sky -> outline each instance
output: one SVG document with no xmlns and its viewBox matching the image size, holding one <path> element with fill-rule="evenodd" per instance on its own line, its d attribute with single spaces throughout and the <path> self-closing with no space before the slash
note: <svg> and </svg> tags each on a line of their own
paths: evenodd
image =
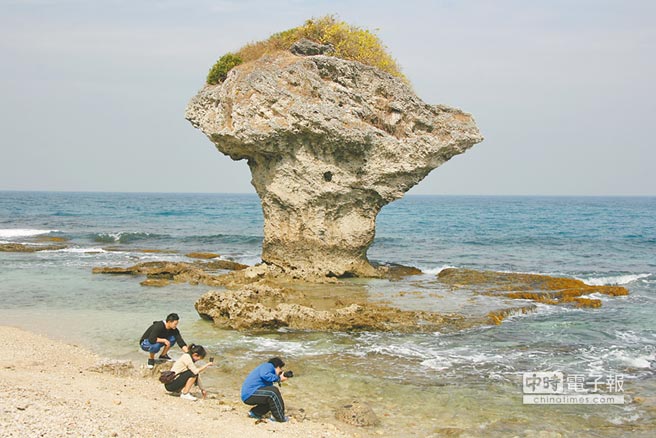
<svg viewBox="0 0 656 438">
<path fill-rule="evenodd" d="M 331 14 L 351 24 L 376 31 L 411 82 L 416 93 L 427 103 L 448 105 L 471 113 L 486 140 L 436 169 L 408 193 L 456 195 L 656 195 L 656 149 L 654 131 L 656 103 L 656 2 L 649 0 L 432 0 L 348 0 L 138 0 L 0 0 L 0 190 L 254 193 L 247 164 L 221 155 L 204 135 L 183 118 L 186 105 L 202 86 L 210 66 L 222 55 L 277 32 L 301 25 L 306 19 Z"/>
</svg>

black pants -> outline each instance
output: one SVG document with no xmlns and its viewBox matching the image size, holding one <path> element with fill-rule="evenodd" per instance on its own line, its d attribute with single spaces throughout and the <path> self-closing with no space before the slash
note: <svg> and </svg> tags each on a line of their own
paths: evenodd
<svg viewBox="0 0 656 438">
<path fill-rule="evenodd" d="M 185 371 L 177 375 L 175 379 L 171 382 L 165 385 L 166 390 L 170 392 L 179 392 L 183 389 L 187 382 L 189 378 L 198 377 L 190 370 L 185 370 Z M 199 384 L 196 380 L 195 385 Z"/>
<path fill-rule="evenodd" d="M 273 386 L 267 386 L 259 389 L 250 397 L 243 402 L 249 405 L 255 406 L 250 410 L 256 415 L 262 417 L 266 415 L 270 411 L 276 420 L 283 421 L 285 414 L 284 402 L 278 388 Z"/>
</svg>

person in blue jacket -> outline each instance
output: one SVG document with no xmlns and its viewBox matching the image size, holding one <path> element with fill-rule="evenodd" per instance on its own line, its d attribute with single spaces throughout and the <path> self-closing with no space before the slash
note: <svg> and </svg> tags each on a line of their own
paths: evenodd
<svg viewBox="0 0 656 438">
<path fill-rule="evenodd" d="M 244 403 L 248 405 L 254 406 L 249 412 L 249 417 L 257 419 L 261 419 L 270 411 L 272 414 L 271 421 L 285 422 L 289 420 L 285 415 L 285 408 L 283 399 L 278 388 L 273 383 L 286 381 L 288 378 L 283 375 L 282 369 L 285 364 L 280 358 L 274 357 L 267 362 L 260 365 L 253 370 L 246 378 L 241 389 L 241 398 Z"/>
</svg>

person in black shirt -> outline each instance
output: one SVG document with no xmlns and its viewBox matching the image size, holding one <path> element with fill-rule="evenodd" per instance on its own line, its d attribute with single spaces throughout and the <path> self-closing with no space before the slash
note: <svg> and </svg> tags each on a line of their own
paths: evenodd
<svg viewBox="0 0 656 438">
<path fill-rule="evenodd" d="M 160 360 L 170 361 L 171 359 L 167 354 L 171 347 L 177 343 L 186 354 L 189 350 L 177 327 L 179 322 L 179 317 L 176 313 L 172 313 L 167 316 L 166 321 L 154 321 L 150 327 L 145 331 L 140 340 L 140 346 L 142 350 L 149 352 L 148 368 L 153 368 L 155 364 L 155 354 L 163 348 L 163 350 L 159 357 Z"/>
</svg>

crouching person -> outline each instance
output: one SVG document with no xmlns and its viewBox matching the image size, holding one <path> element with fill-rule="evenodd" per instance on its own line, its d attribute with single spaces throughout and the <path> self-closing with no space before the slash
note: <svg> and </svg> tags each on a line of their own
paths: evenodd
<svg viewBox="0 0 656 438">
<path fill-rule="evenodd" d="M 189 350 L 177 327 L 179 323 L 179 317 L 176 313 L 172 313 L 167 316 L 166 321 L 154 321 L 152 325 L 146 330 L 139 341 L 141 349 L 149 353 L 149 358 L 147 364 L 148 368 L 153 368 L 155 364 L 155 354 L 163 348 L 163 350 L 159 357 L 160 360 L 167 361 L 173 360 L 168 356 L 168 352 L 171 347 L 177 343 L 185 353 Z"/>
<path fill-rule="evenodd" d="M 180 357 L 172 366 L 171 371 L 176 372 L 176 377 L 172 382 L 165 384 L 166 390 L 170 392 L 179 393 L 182 399 L 193 401 L 198 399 L 189 392 L 195 384 L 201 391 L 203 399 L 207 394 L 202 384 L 199 374 L 209 367 L 213 365 L 212 361 L 200 367 L 196 367 L 196 362 L 203 359 L 206 355 L 205 348 L 199 345 L 191 344 L 187 352 Z"/>
<path fill-rule="evenodd" d="M 274 382 L 282 382 L 288 380 L 283 374 L 282 368 L 286 365 L 280 358 L 276 357 L 255 368 L 246 378 L 242 386 L 241 393 L 241 398 L 244 403 L 248 405 L 254 406 L 249 412 L 249 417 L 257 419 L 262 419 L 269 411 L 272 414 L 271 421 L 285 422 L 289 420 L 285 415 L 285 408 L 282 396 L 278 388 L 274 386 Z"/>
</svg>

